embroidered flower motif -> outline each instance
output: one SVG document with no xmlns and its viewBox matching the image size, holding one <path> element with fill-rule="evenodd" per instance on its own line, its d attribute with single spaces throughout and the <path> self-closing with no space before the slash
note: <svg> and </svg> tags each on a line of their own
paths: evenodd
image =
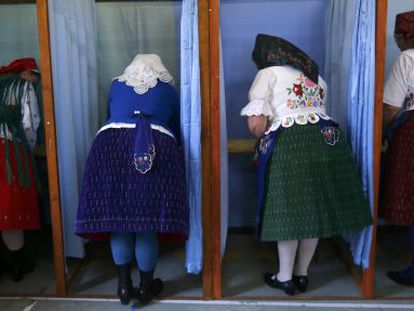
<svg viewBox="0 0 414 311">
<path fill-rule="evenodd" d="M 313 113 L 309 114 L 308 114 L 307 118 L 310 123 L 314 124 L 318 122 L 319 120 L 319 116 Z"/>
<path fill-rule="evenodd" d="M 148 153 L 144 153 L 144 154 L 137 156 L 139 155 L 134 155 L 134 165 L 136 170 L 142 174 L 144 174 L 146 173 L 152 168 L 153 162 L 152 156 Z"/>
<path fill-rule="evenodd" d="M 288 117 L 283 121 L 283 125 L 282 126 L 286 128 L 292 126 L 294 123 L 294 119 L 292 117 Z"/>
<path fill-rule="evenodd" d="M 303 95 L 303 91 L 302 86 L 301 84 L 293 84 L 293 92 L 294 92 L 296 96 L 301 96 Z"/>
<path fill-rule="evenodd" d="M 260 139 L 259 147 L 258 147 L 260 155 L 261 154 L 265 154 L 267 151 L 271 143 L 270 135 L 265 135 L 264 137 Z"/>
<path fill-rule="evenodd" d="M 295 108 L 295 105 L 297 103 L 293 100 L 292 99 L 288 99 L 288 100 L 287 104 L 289 108 Z"/>
<path fill-rule="evenodd" d="M 317 86 L 315 82 L 306 77 L 305 76 L 304 82 L 305 86 L 309 87 L 310 88 L 315 88 L 313 87 Z"/>
<path fill-rule="evenodd" d="M 324 138 L 324 140 L 327 145 L 334 146 L 339 140 L 340 133 L 338 129 L 332 126 L 325 126 L 321 131 L 322 134 Z"/>
<path fill-rule="evenodd" d="M 324 91 L 322 87 L 319 87 L 319 95 L 322 101 L 324 98 Z"/>
<path fill-rule="evenodd" d="M 322 88 L 304 75 L 302 74 L 295 79 L 297 83 L 293 83 L 293 88 L 287 88 L 288 95 L 294 94 L 296 98 L 292 99 L 288 99 L 287 106 L 292 109 L 303 108 L 309 108 L 313 107 L 316 108 L 324 106 L 322 99 L 324 98 L 324 92 Z"/>
<path fill-rule="evenodd" d="M 144 174 L 151 170 L 154 161 L 155 155 L 155 146 L 153 145 L 149 148 L 149 152 L 145 152 L 138 154 L 134 154 L 134 164 L 135 168 L 139 173 Z"/>
<path fill-rule="evenodd" d="M 299 115 L 295 117 L 295 119 L 296 123 L 300 125 L 304 125 L 307 124 L 307 117 L 306 119 L 305 115 Z"/>
</svg>

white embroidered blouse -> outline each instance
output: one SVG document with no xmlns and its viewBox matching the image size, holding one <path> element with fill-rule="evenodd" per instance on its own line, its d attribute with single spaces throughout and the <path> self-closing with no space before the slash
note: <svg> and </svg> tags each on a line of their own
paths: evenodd
<svg viewBox="0 0 414 311">
<path fill-rule="evenodd" d="M 269 126 L 265 134 L 277 130 L 280 126 L 289 127 L 295 123 L 301 125 L 318 122 L 320 118 L 325 119 L 330 119 L 325 112 L 325 107 L 327 95 L 327 85 L 320 75 L 318 85 L 305 76 L 301 71 L 289 66 L 272 66 L 261 70 L 258 72 L 249 92 L 249 102 L 241 111 L 241 116 L 253 116 L 264 115 L 268 117 L 269 122 Z"/>
<path fill-rule="evenodd" d="M 414 49 L 409 49 L 402 52 L 398 58 L 386 83 L 384 89 L 384 93 L 383 102 L 395 107 L 402 108 L 407 111 L 414 110 Z"/>
</svg>

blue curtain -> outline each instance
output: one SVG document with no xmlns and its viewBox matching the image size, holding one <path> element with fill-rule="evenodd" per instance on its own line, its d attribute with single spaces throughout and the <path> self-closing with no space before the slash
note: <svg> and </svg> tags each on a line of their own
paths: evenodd
<svg viewBox="0 0 414 311">
<path fill-rule="evenodd" d="M 84 255 L 83 241 L 74 234 L 78 198 L 83 172 L 84 164 L 92 142 L 98 128 L 98 101 L 97 92 L 96 19 L 95 4 L 93 0 L 49 0 L 49 15 L 52 61 L 58 156 L 60 190 L 63 224 L 65 256 L 80 257 Z"/>
<path fill-rule="evenodd" d="M 375 68 L 375 38 L 376 4 L 374 0 L 354 0 L 354 23 L 352 37 L 352 45 L 349 87 L 348 132 L 348 136 L 354 156 L 360 170 L 360 174 L 362 178 L 364 190 L 368 197 L 371 208 L 373 211 L 373 196 L 374 190 L 373 171 L 374 106 Z M 369 268 L 369 256 L 372 239 L 372 225 L 362 231 L 349 237 L 354 260 L 355 264 L 360 265 L 364 268 Z"/>
<path fill-rule="evenodd" d="M 326 24 L 325 31 L 326 45 L 324 78 L 328 85 L 329 92 L 328 96 L 329 100 L 326 107 L 328 115 L 332 117 L 335 121 L 339 123 L 343 129 L 347 129 L 348 123 L 348 88 L 349 84 L 348 78 L 350 73 L 351 55 L 351 44 L 354 19 L 354 1 L 344 0 L 328 0 L 326 8 Z"/>
<path fill-rule="evenodd" d="M 201 209 L 202 171 L 201 148 L 201 107 L 199 51 L 198 22 L 198 9 L 197 0 L 183 0 L 182 7 L 181 30 L 181 73 L 181 125 L 184 151 L 188 193 L 188 201 L 190 209 L 190 231 L 186 251 L 186 266 L 188 273 L 199 273 L 202 268 L 202 218 Z"/>
</svg>

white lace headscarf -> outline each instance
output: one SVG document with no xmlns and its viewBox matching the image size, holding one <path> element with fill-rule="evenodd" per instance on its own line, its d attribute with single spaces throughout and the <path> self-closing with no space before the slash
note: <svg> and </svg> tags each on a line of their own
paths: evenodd
<svg viewBox="0 0 414 311">
<path fill-rule="evenodd" d="M 173 83 L 173 77 L 165 67 L 162 62 L 159 56 L 155 54 L 137 54 L 131 63 L 125 69 L 123 74 L 115 78 L 122 82 L 124 82 L 129 86 L 134 88 L 135 92 L 141 95 L 147 92 L 151 88 L 156 87 L 158 80 L 167 83 Z"/>
</svg>

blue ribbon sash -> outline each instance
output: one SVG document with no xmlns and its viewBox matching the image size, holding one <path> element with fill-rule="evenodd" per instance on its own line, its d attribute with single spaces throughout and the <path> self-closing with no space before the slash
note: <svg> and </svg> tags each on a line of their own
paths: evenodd
<svg viewBox="0 0 414 311">
<path fill-rule="evenodd" d="M 155 146 L 153 139 L 151 125 L 149 118 L 141 113 L 137 111 L 133 115 L 137 118 L 136 125 L 136 130 L 134 148 L 134 164 L 135 168 L 139 173 L 144 174 L 150 171 L 154 163 L 156 153 Z"/>
</svg>

